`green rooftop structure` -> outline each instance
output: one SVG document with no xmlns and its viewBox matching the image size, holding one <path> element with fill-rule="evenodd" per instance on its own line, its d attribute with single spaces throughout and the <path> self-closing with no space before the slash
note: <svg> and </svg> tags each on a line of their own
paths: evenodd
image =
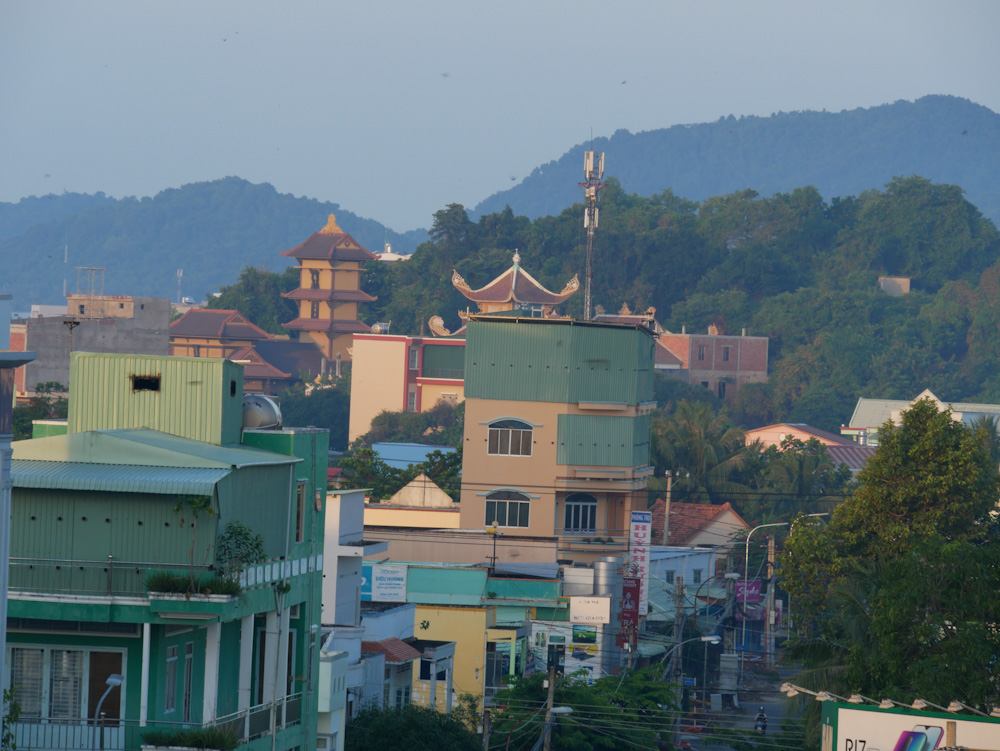
<svg viewBox="0 0 1000 751">
<path fill-rule="evenodd" d="M 179 734 L 170 744 L 183 746 L 185 730 L 216 727 L 231 735 L 241 749 L 315 748 L 318 647 L 328 432 L 317 428 L 243 430 L 242 367 L 224 360 L 73 353 L 68 433 L 13 443 L 10 592 L 7 628 L 8 666 L 4 687 L 14 688 L 22 714 L 14 729 L 18 749 L 136 749 L 165 739 L 149 735 L 153 730 Z"/>
</svg>

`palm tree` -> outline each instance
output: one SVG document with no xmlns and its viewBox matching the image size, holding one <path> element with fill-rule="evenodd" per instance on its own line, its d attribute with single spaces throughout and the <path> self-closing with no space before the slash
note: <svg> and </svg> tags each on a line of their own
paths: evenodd
<svg viewBox="0 0 1000 751">
<path fill-rule="evenodd" d="M 687 502 L 711 503 L 742 499 L 749 492 L 746 486 L 733 479 L 743 467 L 751 454 L 745 444 L 745 432 L 740 428 L 732 425 L 724 411 L 716 413 L 708 403 L 681 401 L 674 414 L 656 421 L 653 432 L 654 450 L 658 465 L 675 473 L 675 486 Z"/>
</svg>

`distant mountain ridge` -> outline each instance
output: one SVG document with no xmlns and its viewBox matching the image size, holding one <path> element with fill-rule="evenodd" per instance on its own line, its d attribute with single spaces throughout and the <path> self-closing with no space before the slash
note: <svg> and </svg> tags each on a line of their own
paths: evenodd
<svg viewBox="0 0 1000 751">
<path fill-rule="evenodd" d="M 958 185 L 985 216 L 1000 225 L 1000 114 L 963 98 L 936 95 L 864 109 L 846 110 L 838 113 L 809 111 L 776 114 L 769 117 L 724 117 L 713 123 L 677 126 L 633 134 L 625 130 L 593 141 L 592 149 L 606 152 L 606 174 L 618 178 L 624 190 L 647 197 L 671 188 L 675 195 L 697 201 L 750 188 L 764 197 L 812 184 L 828 200 L 882 187 L 897 176 L 921 175 L 935 182 Z M 582 179 L 583 152 L 592 146 L 581 143 L 556 160 L 537 168 L 517 186 L 490 196 L 475 207 L 475 216 L 498 212 L 508 205 L 517 213 L 533 218 L 557 214 L 583 198 L 578 184 Z"/>
<path fill-rule="evenodd" d="M 25 311 L 33 303 L 57 304 L 62 300 L 63 278 L 67 276 L 67 291 L 77 291 L 76 266 L 105 267 L 104 293 L 164 297 L 177 299 L 177 269 L 183 269 L 182 294 L 198 299 L 236 280 L 242 268 L 248 265 L 280 271 L 292 263 L 280 253 L 299 244 L 326 224 L 329 213 L 336 213 L 338 224 L 368 249 L 379 253 L 387 240 L 397 252 L 410 253 L 428 236 L 424 229 L 401 234 L 389 231 L 378 221 L 361 218 L 335 204 L 278 193 L 270 184 L 254 184 L 234 176 L 215 181 L 196 183 L 162 191 L 154 197 L 114 199 L 99 193 L 95 195 L 70 194 L 25 198 L 15 204 L 0 202 L 0 253 L 5 271 L 0 280 L 0 292 L 14 294 L 14 310 Z M 63 265 L 64 249 L 68 246 L 69 263 Z"/>
</svg>

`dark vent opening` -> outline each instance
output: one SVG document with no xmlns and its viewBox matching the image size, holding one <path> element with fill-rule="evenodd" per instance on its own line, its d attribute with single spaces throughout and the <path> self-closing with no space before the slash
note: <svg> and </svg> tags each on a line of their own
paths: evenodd
<svg viewBox="0 0 1000 751">
<path fill-rule="evenodd" d="M 235 380 L 231 380 L 230 385 L 230 393 L 231 397 L 236 395 L 236 382 Z"/>
<path fill-rule="evenodd" d="M 134 391 L 154 391 L 158 392 L 160 389 L 160 375 L 155 375 L 145 376 L 133 375 L 131 378 Z"/>
</svg>

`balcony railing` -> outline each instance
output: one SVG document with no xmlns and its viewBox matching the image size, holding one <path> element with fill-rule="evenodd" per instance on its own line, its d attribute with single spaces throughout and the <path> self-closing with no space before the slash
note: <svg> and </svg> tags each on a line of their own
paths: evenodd
<svg viewBox="0 0 1000 751">
<path fill-rule="evenodd" d="M 184 572 L 190 571 L 190 566 L 182 563 L 170 565 L 115 560 L 110 555 L 106 561 L 96 561 L 24 558 L 10 558 L 10 592 L 41 592 L 51 594 L 64 594 L 110 596 L 145 596 L 147 592 L 146 582 L 148 573 L 159 571 Z M 194 566 L 196 577 L 213 569 L 208 566 Z"/>
<path fill-rule="evenodd" d="M 231 731 L 241 744 L 271 733 L 272 704 L 268 703 L 222 717 L 211 723 L 150 722 L 141 727 L 137 720 L 106 719 L 102 726 L 86 719 L 71 720 L 50 718 L 23 719 L 13 726 L 17 751 L 138 751 L 145 744 L 144 735 L 152 731 L 174 731 L 215 727 Z M 279 730 L 300 724 L 302 709 L 302 694 L 294 694 L 273 702 L 274 730 Z"/>
<path fill-rule="evenodd" d="M 421 373 L 422 377 L 429 378 L 452 379 L 460 380 L 464 379 L 464 369 L 435 368 L 431 367 L 425 367 Z"/>
</svg>

